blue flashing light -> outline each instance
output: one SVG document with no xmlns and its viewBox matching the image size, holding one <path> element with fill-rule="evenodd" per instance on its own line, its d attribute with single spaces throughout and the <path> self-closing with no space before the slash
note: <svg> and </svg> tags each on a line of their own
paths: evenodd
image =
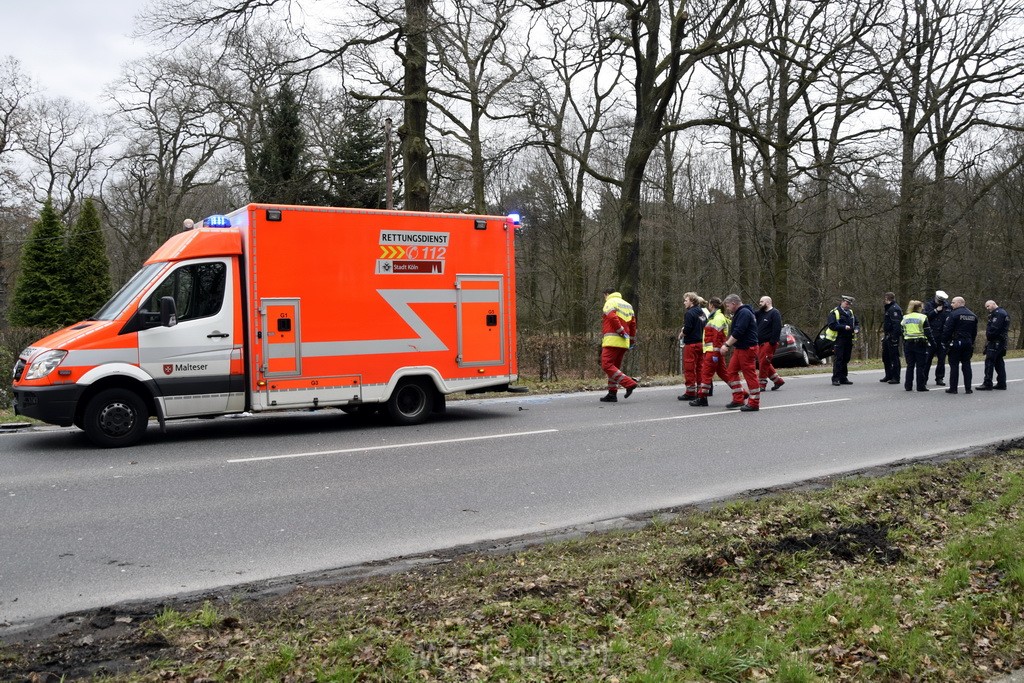
<svg viewBox="0 0 1024 683">
<path fill-rule="evenodd" d="M 512 221 L 514 225 L 521 225 L 521 217 L 519 213 L 508 213 L 508 219 Z"/>
<path fill-rule="evenodd" d="M 232 227 L 230 219 L 224 215 L 213 215 L 203 219 L 203 227 L 222 228 L 228 228 Z"/>
</svg>

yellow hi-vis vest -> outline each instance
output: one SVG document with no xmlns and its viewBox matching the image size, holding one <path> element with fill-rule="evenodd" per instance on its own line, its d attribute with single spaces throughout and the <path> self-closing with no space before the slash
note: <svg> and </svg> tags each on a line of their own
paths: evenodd
<svg viewBox="0 0 1024 683">
<path fill-rule="evenodd" d="M 705 328 L 710 327 L 723 333 L 724 337 L 728 339 L 730 322 L 720 307 L 708 318 Z M 707 341 L 705 333 L 705 340 L 703 346 L 703 351 L 707 353 L 714 350 L 714 343 Z"/>
<path fill-rule="evenodd" d="M 614 311 L 623 324 L 629 323 L 634 317 L 634 310 L 632 306 L 622 298 L 620 293 L 614 292 L 608 296 L 603 307 L 603 314 L 606 315 Z M 614 332 L 607 332 L 603 334 L 602 346 L 609 347 L 630 348 L 630 340 Z"/>
<path fill-rule="evenodd" d="M 908 313 L 903 318 L 901 322 L 904 332 L 904 339 L 908 341 L 919 340 L 926 340 L 926 336 L 924 333 L 924 325 L 928 318 L 922 313 Z"/>
<path fill-rule="evenodd" d="M 833 341 L 837 339 L 838 335 L 838 331 L 831 329 L 833 328 L 827 327 L 824 334 L 826 340 Z M 831 316 L 832 314 L 837 322 L 840 318 L 839 307 L 835 307 L 830 313 Z M 853 315 L 852 307 L 850 310 L 850 314 Z"/>
</svg>

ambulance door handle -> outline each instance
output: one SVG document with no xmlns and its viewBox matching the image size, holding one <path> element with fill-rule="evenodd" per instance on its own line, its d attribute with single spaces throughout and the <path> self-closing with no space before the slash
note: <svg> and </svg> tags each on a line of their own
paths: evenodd
<svg viewBox="0 0 1024 683">
<path fill-rule="evenodd" d="M 229 333 L 222 333 L 218 331 L 214 331 L 206 336 L 209 338 L 225 338 L 229 337 Z"/>
</svg>

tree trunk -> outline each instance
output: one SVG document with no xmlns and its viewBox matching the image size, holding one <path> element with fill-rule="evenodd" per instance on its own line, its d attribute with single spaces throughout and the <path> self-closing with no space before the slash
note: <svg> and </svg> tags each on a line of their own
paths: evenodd
<svg viewBox="0 0 1024 683">
<path fill-rule="evenodd" d="M 915 258 L 917 238 L 915 226 L 916 218 L 916 198 L 914 173 L 915 165 L 913 161 L 914 149 L 914 136 L 910 133 L 905 133 L 903 140 L 900 185 L 900 202 L 898 210 L 896 232 L 896 247 L 898 263 L 897 293 L 900 301 L 907 301 L 917 289 L 915 281 L 916 265 Z"/>
<path fill-rule="evenodd" d="M 430 207 L 428 168 L 428 148 L 426 139 L 427 117 L 427 81 L 428 35 L 430 0 L 405 0 L 407 41 L 404 68 L 405 77 L 404 92 L 405 97 L 404 124 L 399 132 L 402 142 L 405 195 L 405 209 L 415 211 L 427 211 Z"/>
<path fill-rule="evenodd" d="M 650 153 L 643 150 L 652 148 L 657 142 L 656 137 L 646 145 L 637 141 L 637 136 L 645 135 L 637 130 L 625 160 L 621 200 L 620 235 L 616 266 L 618 284 L 624 297 L 636 307 L 639 305 L 638 298 L 640 276 L 639 263 L 641 211 L 641 192 L 645 168 Z"/>
</svg>

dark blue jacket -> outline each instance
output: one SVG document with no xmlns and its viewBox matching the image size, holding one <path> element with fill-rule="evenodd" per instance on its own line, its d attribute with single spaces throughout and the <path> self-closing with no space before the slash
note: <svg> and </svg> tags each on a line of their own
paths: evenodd
<svg viewBox="0 0 1024 683">
<path fill-rule="evenodd" d="M 1002 307 L 998 307 L 989 313 L 986 329 L 986 339 L 991 345 L 1000 346 L 1005 349 L 1008 344 L 1008 333 L 1010 324 L 1010 320 L 1006 311 Z"/>
<path fill-rule="evenodd" d="M 883 324 L 883 333 L 887 339 L 891 340 L 898 339 L 902 334 L 902 327 L 901 323 L 903 316 L 903 312 L 900 306 L 894 301 L 885 304 L 885 316 Z"/>
<path fill-rule="evenodd" d="M 760 344 L 768 342 L 773 343 L 778 343 L 780 338 L 782 323 L 781 313 L 775 308 L 768 310 L 759 310 L 754 314 L 757 322 L 757 329 L 758 343 Z"/>
<path fill-rule="evenodd" d="M 707 317 L 700 306 L 694 306 L 686 310 L 684 317 L 683 332 L 683 344 L 698 343 L 703 343 L 703 331 L 704 327 L 707 322 Z"/>
<path fill-rule="evenodd" d="M 743 304 L 733 313 L 730 334 L 736 340 L 735 344 L 736 348 L 745 349 L 756 347 L 758 343 L 757 326 L 756 319 L 751 306 L 747 304 Z"/>
<path fill-rule="evenodd" d="M 964 305 L 951 311 L 945 322 L 942 335 L 943 344 L 948 347 L 952 345 L 961 346 L 973 346 L 977 334 L 978 320 L 976 315 Z"/>
<path fill-rule="evenodd" d="M 941 301 L 933 298 L 933 299 L 925 303 L 922 312 L 926 315 L 933 330 L 937 336 L 941 337 L 947 319 L 950 313 L 951 309 L 950 305 L 948 301 Z"/>
</svg>

